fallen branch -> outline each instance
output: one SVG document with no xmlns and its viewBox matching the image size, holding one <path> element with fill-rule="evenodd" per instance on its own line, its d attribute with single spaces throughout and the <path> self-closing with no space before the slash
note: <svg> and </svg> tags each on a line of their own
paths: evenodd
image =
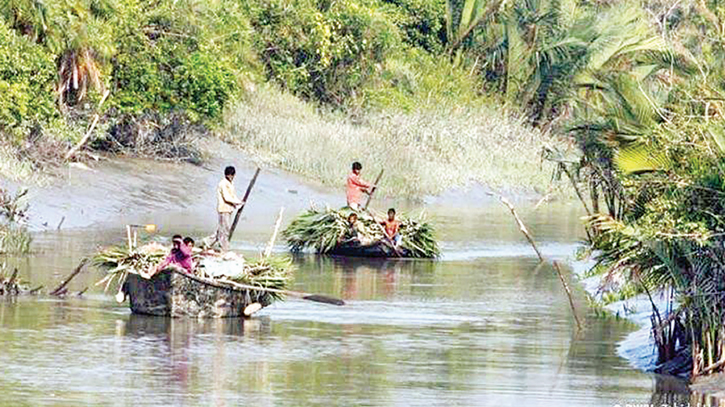
<svg viewBox="0 0 725 407">
<path fill-rule="evenodd" d="M 80 273 L 88 261 L 88 258 L 83 258 L 80 263 L 76 268 L 66 279 L 62 281 L 60 285 L 49 293 L 51 295 L 58 296 L 62 295 L 64 292 L 68 291 L 63 289 L 70 283 L 70 281 Z"/>
<path fill-rule="evenodd" d="M 66 154 L 65 159 L 67 161 L 75 155 L 80 148 L 82 148 L 88 140 L 97 124 L 101 114 L 97 111 L 92 122 L 83 138 Z M 108 89 L 103 95 L 97 109 L 99 110 L 110 93 Z"/>
<path fill-rule="evenodd" d="M 528 229 L 518 215 L 512 203 L 508 199 L 501 195 L 496 194 L 489 192 L 487 192 L 488 195 L 497 197 L 504 205 L 508 207 L 515 219 L 518 225 L 520 230 L 524 235 L 536 253 L 540 261 L 544 262 L 544 259 Z"/>
</svg>

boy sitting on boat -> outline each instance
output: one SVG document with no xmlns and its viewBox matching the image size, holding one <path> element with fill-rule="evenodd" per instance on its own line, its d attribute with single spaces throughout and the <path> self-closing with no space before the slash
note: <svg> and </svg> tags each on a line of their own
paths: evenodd
<svg viewBox="0 0 725 407">
<path fill-rule="evenodd" d="M 394 208 L 390 208 L 387 213 L 389 217 L 379 223 L 383 226 L 384 232 L 383 240 L 384 240 L 390 244 L 395 248 L 399 247 L 401 243 L 402 237 L 399 232 L 401 223 L 396 219 L 396 212 Z"/>
<path fill-rule="evenodd" d="M 352 212 L 348 215 L 346 227 L 341 234 L 337 243 L 354 246 L 367 246 L 373 243 L 369 238 L 359 232 L 358 217 L 358 213 Z"/>
</svg>

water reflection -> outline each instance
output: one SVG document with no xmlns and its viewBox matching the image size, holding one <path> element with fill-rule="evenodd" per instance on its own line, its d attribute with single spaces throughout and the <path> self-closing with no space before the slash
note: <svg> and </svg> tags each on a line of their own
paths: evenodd
<svg viewBox="0 0 725 407">
<path fill-rule="evenodd" d="M 586 329 L 577 335 L 566 298 L 554 272 L 529 255 L 505 250 L 504 254 L 480 257 L 463 255 L 458 261 L 357 260 L 306 255 L 294 259 L 299 268 L 294 289 L 344 298 L 348 304 L 344 307 L 292 300 L 264 309 L 253 320 L 194 320 L 136 316 L 96 290 L 82 299 L 24 299 L 0 302 L 0 406 L 31 405 L 189 406 L 194 405 L 452 405 L 611 406 L 618 404 L 672 403 L 691 399 L 687 389 L 630 368 L 616 353 L 617 343 L 634 327 L 626 322 L 588 318 Z M 56 242 L 50 235 L 40 239 L 51 254 L 34 256 L 25 274 L 50 285 L 57 280 L 42 271 L 70 269 L 79 254 L 90 251 L 99 237 L 66 234 Z M 464 223 L 459 216 L 442 219 L 449 246 L 466 247 L 462 237 L 498 242 L 500 248 L 519 244 L 520 235 L 482 227 L 504 221 L 473 216 Z M 553 226 L 546 223 L 568 218 L 530 215 L 543 247 L 572 246 L 577 237 L 568 231 L 573 222 Z M 76 284 L 92 284 L 99 276 L 90 272 Z M 581 310 L 585 308 L 581 290 L 574 293 Z M 63 258 L 62 248 L 67 247 L 72 255 Z"/>
</svg>

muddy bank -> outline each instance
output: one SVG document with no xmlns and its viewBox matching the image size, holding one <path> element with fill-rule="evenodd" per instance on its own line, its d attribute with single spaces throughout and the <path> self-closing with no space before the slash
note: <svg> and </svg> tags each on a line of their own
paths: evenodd
<svg viewBox="0 0 725 407">
<path fill-rule="evenodd" d="M 30 228 L 35 231 L 55 230 L 62 220 L 62 229 L 84 228 L 91 226 L 108 227 L 133 223 L 157 223 L 163 232 L 165 225 L 188 225 L 192 228 L 216 224 L 215 189 L 225 166 L 233 165 L 237 168 L 236 189 L 241 196 L 256 167 L 254 160 L 223 143 L 211 139 L 204 142 L 203 149 L 208 158 L 202 166 L 185 163 L 174 163 L 132 158 L 108 158 L 82 165 L 73 165 L 58 169 L 44 186 L 31 186 L 29 195 L 31 223 Z M 253 228 L 257 225 L 270 225 L 283 204 L 290 214 L 307 207 L 311 201 L 342 205 L 344 196 L 327 191 L 281 171 L 264 167 L 245 211 L 245 223 Z M 19 188 L 19 184 L 5 181 L 11 189 Z"/>
<path fill-rule="evenodd" d="M 60 225 L 62 229 L 86 228 L 91 226 L 104 228 L 132 223 L 156 223 L 163 233 L 165 225 L 185 225 L 194 230 L 213 228 L 216 222 L 215 201 L 215 189 L 225 166 L 233 165 L 238 169 L 235 184 L 238 194 L 242 195 L 257 165 L 254 158 L 217 139 L 204 139 L 202 146 L 206 158 L 203 165 L 154 161 L 147 159 L 121 158 L 108 157 L 81 165 L 71 165 L 56 169 L 42 186 L 31 186 L 29 196 L 31 221 L 30 228 L 34 231 L 53 231 Z M 261 165 L 263 169 L 244 213 L 245 228 L 258 231 L 268 231 L 282 205 L 286 208 L 287 220 L 296 213 L 309 207 L 311 203 L 339 207 L 345 205 L 344 190 L 345 174 L 340 174 L 340 188 L 326 188 L 281 170 Z M 404 208 L 420 207 L 421 202 L 428 206 L 449 208 L 456 210 L 498 204 L 488 193 L 490 189 L 477 183 L 451 190 L 437 196 L 426 197 L 422 201 L 396 198 L 394 191 L 381 191 L 372 205 L 381 210 L 393 205 Z M 541 196 L 518 190 L 510 190 L 506 195 L 519 202 L 536 202 Z M 0 179 L 1 183 L 13 190 L 21 186 L 17 183 Z"/>
</svg>

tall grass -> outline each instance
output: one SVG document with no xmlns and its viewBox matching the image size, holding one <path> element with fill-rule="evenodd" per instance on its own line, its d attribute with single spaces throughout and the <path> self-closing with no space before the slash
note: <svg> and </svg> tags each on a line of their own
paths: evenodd
<svg viewBox="0 0 725 407">
<path fill-rule="evenodd" d="M 331 186 L 341 186 L 351 163 L 357 160 L 363 163 L 366 178 L 372 179 L 379 168 L 385 168 L 386 176 L 382 183 L 384 194 L 417 197 L 476 182 L 495 188 L 503 187 L 534 191 L 546 188 L 551 172 L 539 158 L 545 136 L 495 108 L 464 108 L 388 113 L 368 113 L 360 118 L 352 119 L 337 113 L 322 112 L 292 96 L 268 87 L 261 87 L 227 112 L 221 138 L 256 156 L 271 165 L 277 166 Z"/>
</svg>

